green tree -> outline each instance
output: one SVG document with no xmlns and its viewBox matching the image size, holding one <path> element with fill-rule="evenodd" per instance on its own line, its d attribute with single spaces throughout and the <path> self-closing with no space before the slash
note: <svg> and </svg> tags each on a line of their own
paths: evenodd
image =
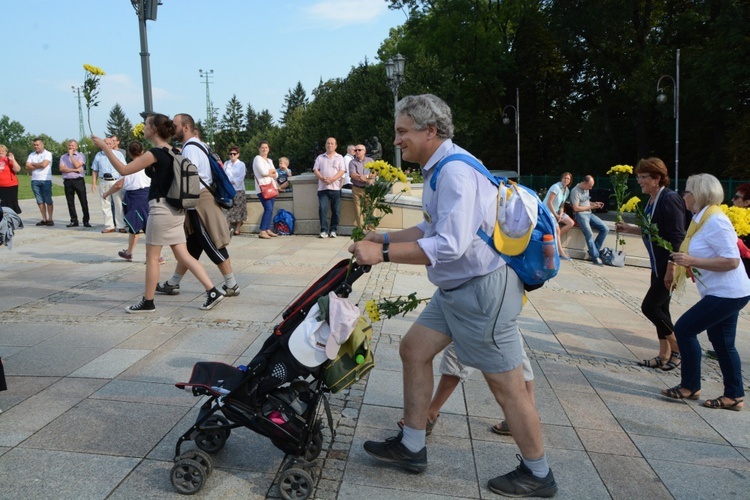
<svg viewBox="0 0 750 500">
<path fill-rule="evenodd" d="M 132 132 L 133 126 L 130 120 L 126 117 L 124 112 L 119 103 L 116 103 L 110 111 L 109 118 L 106 124 L 106 135 L 108 136 L 117 135 L 124 145 L 126 145 L 128 140 L 132 138 Z"/>
<path fill-rule="evenodd" d="M 295 88 L 289 90 L 284 99 L 284 108 L 281 112 L 280 122 L 282 125 L 286 123 L 287 117 L 291 112 L 298 108 L 306 109 L 308 102 L 306 93 L 300 81 L 298 81 Z"/>
<path fill-rule="evenodd" d="M 220 124 L 220 132 L 216 134 L 215 143 L 215 150 L 222 154 L 226 151 L 233 145 L 239 145 L 245 138 L 245 117 L 243 113 L 243 106 L 234 94 L 226 106 L 224 115 L 222 116 Z"/>
</svg>

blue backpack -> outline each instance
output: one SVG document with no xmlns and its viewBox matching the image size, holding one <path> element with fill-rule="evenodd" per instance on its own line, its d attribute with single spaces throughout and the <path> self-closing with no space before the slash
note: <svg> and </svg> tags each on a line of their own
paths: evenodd
<svg viewBox="0 0 750 500">
<path fill-rule="evenodd" d="M 280 235 L 293 235 L 295 220 L 293 214 L 283 209 L 279 209 L 273 220 L 275 232 Z"/>
<path fill-rule="evenodd" d="M 223 168 L 216 159 L 216 155 L 210 149 L 208 149 L 201 144 L 196 142 L 190 142 L 185 146 L 193 145 L 197 146 L 207 155 L 211 169 L 213 182 L 211 186 L 207 185 L 201 178 L 201 183 L 212 193 L 218 205 L 226 209 L 231 209 L 234 205 L 234 198 L 236 195 L 236 191 L 232 183 Z"/>
<path fill-rule="evenodd" d="M 539 288 L 548 280 L 556 276 L 559 270 L 560 262 L 557 250 L 556 233 L 557 224 L 553 216 L 533 191 L 525 186 L 511 182 L 506 178 L 493 176 L 487 168 L 474 158 L 463 154 L 454 154 L 446 157 L 435 166 L 435 170 L 430 180 L 430 188 L 435 191 L 438 175 L 443 166 L 450 161 L 462 161 L 476 170 L 483 175 L 495 186 L 499 189 L 508 187 L 501 192 L 509 192 L 512 197 L 522 189 L 531 194 L 536 204 L 536 224 L 533 229 L 527 246 L 522 252 L 516 255 L 506 255 L 499 250 L 496 241 L 496 236 L 500 230 L 500 222 L 496 222 L 494 235 L 489 235 L 479 227 L 476 233 L 512 267 L 524 284 L 525 290 L 529 291 Z M 532 200 L 532 197 L 524 196 L 525 200 Z"/>
</svg>

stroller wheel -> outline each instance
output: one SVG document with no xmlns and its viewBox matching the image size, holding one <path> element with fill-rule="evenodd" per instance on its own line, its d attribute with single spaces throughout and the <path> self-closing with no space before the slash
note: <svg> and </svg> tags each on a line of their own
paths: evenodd
<svg viewBox="0 0 750 500">
<path fill-rule="evenodd" d="M 179 494 L 190 495 L 197 493 L 202 488 L 207 476 L 206 471 L 201 464 L 194 460 L 188 459 L 180 459 L 173 467 L 171 471 L 171 482 Z"/>
<path fill-rule="evenodd" d="M 206 473 L 206 478 L 210 477 L 213 470 L 213 466 L 211 457 L 206 452 L 199 450 L 188 450 L 180 455 L 178 459 L 179 460 L 187 459 L 196 461 L 205 469 Z"/>
<path fill-rule="evenodd" d="M 279 482 L 279 488 L 281 496 L 284 500 L 304 500 L 310 497 L 314 490 L 314 486 L 312 476 L 305 470 L 297 468 L 289 468 L 280 475 Z"/>
<path fill-rule="evenodd" d="M 322 450 L 323 446 L 323 435 L 319 425 L 313 435 L 311 443 L 306 451 L 304 456 L 306 461 L 312 461 L 316 459 L 320 454 Z"/>
<path fill-rule="evenodd" d="M 227 440 L 227 434 L 225 430 L 219 429 L 213 429 L 211 430 L 204 430 L 199 432 L 195 437 L 195 442 L 199 449 L 207 453 L 216 453 L 224 447 Z"/>
</svg>

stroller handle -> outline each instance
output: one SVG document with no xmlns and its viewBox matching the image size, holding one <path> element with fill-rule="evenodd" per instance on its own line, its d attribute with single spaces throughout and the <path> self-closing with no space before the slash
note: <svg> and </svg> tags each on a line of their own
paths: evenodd
<svg viewBox="0 0 750 500">
<path fill-rule="evenodd" d="M 352 260 L 349 265 L 348 271 L 345 280 L 336 288 L 335 293 L 342 298 L 347 298 L 350 294 L 352 290 L 351 285 L 364 274 L 369 272 L 371 269 L 371 265 L 359 265 L 356 261 Z"/>
</svg>

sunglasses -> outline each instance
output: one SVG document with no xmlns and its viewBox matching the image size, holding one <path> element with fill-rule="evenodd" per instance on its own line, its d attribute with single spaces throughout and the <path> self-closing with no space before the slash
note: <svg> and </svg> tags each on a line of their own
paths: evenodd
<svg viewBox="0 0 750 500">
<path fill-rule="evenodd" d="M 365 151 L 365 149 L 361 149 L 361 148 L 359 149 L 354 149 L 355 152 L 360 151 Z"/>
<path fill-rule="evenodd" d="M 229 155 L 232 156 L 236 156 L 239 154 L 236 152 L 230 152 Z"/>
</svg>

